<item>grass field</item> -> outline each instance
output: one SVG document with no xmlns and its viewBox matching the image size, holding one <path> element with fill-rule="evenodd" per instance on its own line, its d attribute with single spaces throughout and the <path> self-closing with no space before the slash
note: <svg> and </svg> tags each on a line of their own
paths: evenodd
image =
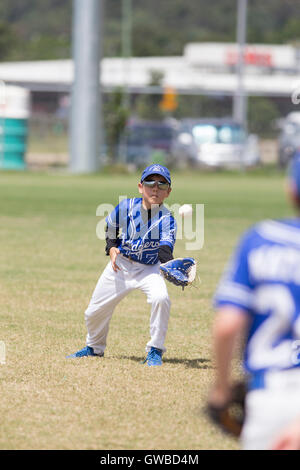
<svg viewBox="0 0 300 470">
<path fill-rule="evenodd" d="M 65 359 L 66 355 L 84 346 L 86 332 L 83 315 L 97 280 L 108 259 L 104 254 L 104 242 L 96 238 L 96 207 L 103 202 L 117 204 L 119 195 L 136 196 L 138 175 L 105 173 L 89 176 L 75 176 L 59 173 L 0 172 L 0 241 L 1 245 L 0 288 L 1 303 L 0 316 L 0 340 L 6 344 L 6 363 L 0 366 L 1 393 L 0 410 L 1 419 L 0 449 L 238 449 L 237 442 L 219 432 L 205 419 L 201 412 L 213 375 L 210 332 L 213 316 L 211 299 L 227 259 L 241 232 L 261 218 L 291 215 L 284 195 L 283 175 L 274 170 L 260 170 L 245 174 L 223 173 L 175 173 L 169 203 L 205 203 L 205 244 L 200 252 L 184 252 L 185 240 L 177 240 L 175 256 L 192 255 L 197 256 L 201 281 L 199 288 L 180 289 L 169 285 L 172 306 L 163 367 L 151 368 L 140 364 L 149 336 L 149 308 L 140 292 L 133 292 L 119 304 L 112 319 L 105 358 Z"/>
</svg>

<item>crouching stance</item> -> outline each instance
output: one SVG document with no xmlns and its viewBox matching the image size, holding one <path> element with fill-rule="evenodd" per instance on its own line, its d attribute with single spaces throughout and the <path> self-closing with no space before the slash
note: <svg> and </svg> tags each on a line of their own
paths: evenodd
<svg viewBox="0 0 300 470">
<path fill-rule="evenodd" d="M 144 362 L 151 366 L 162 365 L 162 356 L 166 349 L 165 345 L 170 309 L 170 301 L 165 282 L 159 271 L 160 264 L 168 261 L 173 258 L 173 252 L 176 236 L 176 222 L 168 209 L 163 205 L 163 201 L 168 197 L 171 191 L 171 178 L 168 169 L 160 165 L 153 164 L 144 170 L 138 186 L 139 192 L 142 196 L 138 198 L 124 199 L 119 204 L 107 218 L 106 247 L 106 254 L 110 256 L 110 261 L 98 281 L 89 304 L 85 312 L 85 320 L 87 329 L 86 346 L 81 350 L 67 357 L 103 356 L 106 346 L 110 321 L 115 308 L 120 301 L 130 292 L 135 289 L 139 289 L 145 293 L 147 301 L 151 306 L 150 323 L 150 339 L 146 346 L 147 357 Z"/>
</svg>

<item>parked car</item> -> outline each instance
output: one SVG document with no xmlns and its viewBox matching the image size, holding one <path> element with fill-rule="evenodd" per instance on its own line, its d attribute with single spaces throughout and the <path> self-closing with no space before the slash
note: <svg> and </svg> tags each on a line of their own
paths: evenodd
<svg viewBox="0 0 300 470">
<path fill-rule="evenodd" d="M 159 155 L 163 161 L 160 163 L 171 164 L 172 162 L 172 151 L 174 142 L 177 137 L 177 121 L 170 120 L 162 121 L 139 121 L 134 120 L 129 122 L 122 137 L 119 148 L 119 154 L 120 160 L 138 167 L 142 167 L 151 163 L 154 155 Z"/>
<path fill-rule="evenodd" d="M 280 132 L 278 140 L 278 163 L 280 167 L 285 168 L 296 151 L 300 149 L 300 112 L 291 112 L 284 119 L 280 119 L 277 123 L 281 131 Z"/>
<path fill-rule="evenodd" d="M 181 121 L 181 125 L 179 129 L 176 143 L 173 149 L 173 156 L 176 162 L 177 166 L 195 166 L 222 167 L 240 167 L 256 165 L 260 162 L 258 139 L 256 135 L 247 135 L 245 131 L 241 126 L 230 119 L 211 119 L 185 119 Z"/>
</svg>

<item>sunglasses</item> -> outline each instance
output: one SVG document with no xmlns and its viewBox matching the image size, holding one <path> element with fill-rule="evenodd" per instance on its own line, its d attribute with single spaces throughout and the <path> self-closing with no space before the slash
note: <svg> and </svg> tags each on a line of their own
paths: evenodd
<svg viewBox="0 0 300 470">
<path fill-rule="evenodd" d="M 144 180 L 142 184 L 147 187 L 152 188 L 154 188 L 157 183 L 158 189 L 165 190 L 169 189 L 170 186 L 169 183 L 160 181 L 152 180 Z"/>
</svg>

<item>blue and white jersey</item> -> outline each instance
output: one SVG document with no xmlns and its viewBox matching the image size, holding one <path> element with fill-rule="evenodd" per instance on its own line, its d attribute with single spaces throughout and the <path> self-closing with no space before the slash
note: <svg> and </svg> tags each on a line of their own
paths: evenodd
<svg viewBox="0 0 300 470">
<path fill-rule="evenodd" d="M 233 305 L 239 308 L 250 317 L 250 327 L 246 344 L 244 361 L 245 369 L 250 373 L 253 388 L 263 387 L 267 372 L 296 368 L 300 366 L 300 219 L 277 221 L 266 220 L 251 228 L 242 238 L 221 280 L 215 295 L 214 304 L 216 308 Z"/>
<path fill-rule="evenodd" d="M 118 248 L 122 254 L 139 263 L 152 265 L 158 263 L 158 253 L 160 246 L 167 245 L 173 250 L 176 238 L 176 222 L 170 211 L 163 205 L 153 207 L 150 219 L 148 216 L 148 211 L 142 207 L 142 198 L 133 198 L 129 199 L 123 199 L 106 219 L 107 225 L 107 236 L 112 239 L 120 238 Z"/>
</svg>

